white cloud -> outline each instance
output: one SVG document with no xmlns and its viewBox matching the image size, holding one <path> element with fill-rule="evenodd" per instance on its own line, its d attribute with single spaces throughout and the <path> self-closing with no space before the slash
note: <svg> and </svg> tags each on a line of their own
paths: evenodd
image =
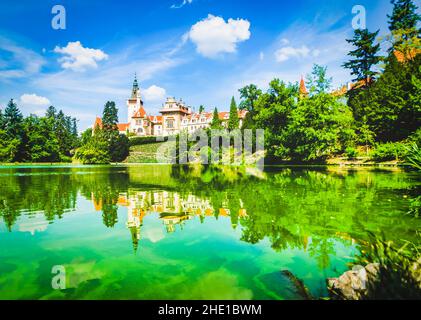
<svg viewBox="0 0 421 320">
<path fill-rule="evenodd" d="M 194 1 L 192 0 L 183 0 L 181 4 L 178 5 L 174 4 L 169 8 L 174 9 L 178 9 L 183 7 L 188 4 L 190 4 Z"/>
<path fill-rule="evenodd" d="M 193 25 L 188 33 L 188 38 L 197 46 L 197 52 L 206 57 L 213 58 L 222 53 L 232 53 L 236 52 L 237 44 L 249 39 L 251 34 L 249 30 L 250 26 L 250 22 L 248 20 L 240 19 L 235 20 L 231 18 L 227 22 L 221 17 L 217 17 L 209 14 L 208 17 L 200 21 Z"/>
<path fill-rule="evenodd" d="M 279 62 L 284 62 L 288 60 L 293 57 L 298 58 L 305 58 L 309 56 L 311 52 L 311 50 L 306 46 L 304 45 L 300 48 L 295 48 L 291 46 L 285 47 L 278 49 L 275 53 L 276 60 Z"/>
<path fill-rule="evenodd" d="M 166 95 L 166 91 L 164 88 L 154 85 L 153 85 L 146 89 L 143 89 L 143 94 L 145 98 L 146 101 L 156 102 L 158 101 L 162 101 L 165 99 Z"/>
<path fill-rule="evenodd" d="M 74 71 L 83 71 L 89 68 L 97 68 L 97 61 L 107 60 L 108 56 L 102 50 L 96 49 L 86 48 L 78 41 L 75 42 L 68 42 L 67 47 L 60 47 L 56 46 L 54 50 L 55 53 L 63 54 L 59 61 L 64 69 L 70 69 Z"/>
<path fill-rule="evenodd" d="M 47 106 L 51 104 L 48 98 L 34 94 L 24 94 L 20 97 L 20 101 L 22 105 L 27 106 Z"/>
<path fill-rule="evenodd" d="M 265 56 L 263 52 L 260 52 L 259 57 L 260 61 L 263 61 Z"/>
</svg>

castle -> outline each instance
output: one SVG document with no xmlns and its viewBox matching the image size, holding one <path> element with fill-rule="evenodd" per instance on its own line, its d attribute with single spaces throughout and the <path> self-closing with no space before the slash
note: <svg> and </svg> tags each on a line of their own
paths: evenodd
<svg viewBox="0 0 421 320">
<path fill-rule="evenodd" d="M 181 100 L 177 100 L 173 97 L 167 98 L 160 111 L 161 115 L 150 115 L 145 110 L 138 82 L 136 76 L 135 77 L 130 97 L 127 101 L 128 113 L 128 119 L 127 123 L 118 123 L 118 131 L 123 134 L 133 134 L 137 136 L 169 136 L 184 132 L 192 133 L 200 129 L 204 129 L 209 128 L 213 118 L 213 112 L 207 112 L 195 113 Z M 218 115 L 223 127 L 227 127 L 229 118 L 229 112 L 219 112 Z M 238 110 L 239 123 L 239 127 L 241 127 L 247 112 L 244 110 Z M 97 117 L 94 124 L 94 128 L 97 126 L 102 127 L 102 122 L 101 118 Z"/>
</svg>

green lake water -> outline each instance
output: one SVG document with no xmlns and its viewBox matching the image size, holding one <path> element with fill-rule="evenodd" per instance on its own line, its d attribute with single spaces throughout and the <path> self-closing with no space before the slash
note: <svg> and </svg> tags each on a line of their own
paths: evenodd
<svg viewBox="0 0 421 320">
<path fill-rule="evenodd" d="M 315 167 L 301 168 L 270 167 L 263 172 L 250 168 L 220 167 L 176 167 L 157 165 L 125 166 L 0 166 L 0 299 L 300 299 L 290 281 L 280 271 L 288 270 L 304 282 L 314 297 L 327 296 L 326 279 L 342 274 L 370 241 L 368 231 L 399 244 L 419 241 L 420 220 L 406 214 L 410 199 L 419 194 L 421 180 L 419 175 L 397 169 L 350 169 Z M 53 266 L 64 266 L 66 289 L 58 290 L 52 288 Z"/>
</svg>

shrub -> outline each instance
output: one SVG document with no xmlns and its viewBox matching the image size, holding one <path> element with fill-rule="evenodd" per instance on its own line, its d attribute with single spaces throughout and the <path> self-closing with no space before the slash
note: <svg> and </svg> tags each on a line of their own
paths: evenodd
<svg viewBox="0 0 421 320">
<path fill-rule="evenodd" d="M 405 158 L 408 164 L 414 168 L 418 170 L 421 170 L 421 150 L 418 146 L 418 144 L 414 142 L 411 145 L 406 147 L 407 152 L 405 156 Z"/>
<path fill-rule="evenodd" d="M 384 143 L 382 144 L 377 144 L 371 156 L 372 156 L 373 160 L 378 161 L 388 161 L 395 160 L 404 159 L 405 155 L 406 155 L 407 151 L 403 143 Z"/>
<path fill-rule="evenodd" d="M 153 136 L 137 136 L 135 137 L 129 137 L 129 140 L 130 146 L 134 146 L 138 145 L 149 144 L 159 142 L 161 141 L 157 141 L 157 137 Z M 167 139 L 168 138 L 165 138 L 165 142 Z"/>
<path fill-rule="evenodd" d="M 355 159 L 358 155 L 358 150 L 356 148 L 352 147 L 347 147 L 345 151 L 345 153 L 348 159 Z"/>
</svg>

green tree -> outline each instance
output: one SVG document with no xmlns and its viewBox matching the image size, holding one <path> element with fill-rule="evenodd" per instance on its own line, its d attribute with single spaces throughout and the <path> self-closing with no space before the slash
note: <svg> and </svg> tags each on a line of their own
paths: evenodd
<svg viewBox="0 0 421 320">
<path fill-rule="evenodd" d="M 399 62 L 393 54 L 388 57 L 384 72 L 380 75 L 379 79 L 370 86 L 370 90 L 360 90 L 353 94 L 349 97 L 348 104 L 353 110 L 358 128 L 364 124 L 368 124 L 368 129 L 374 133 L 378 142 L 393 142 L 405 139 L 419 128 L 421 124 L 421 112 L 419 83 L 421 78 L 421 55 L 419 54 L 412 60 Z"/>
<path fill-rule="evenodd" d="M 108 164 L 111 160 L 109 152 L 109 143 L 107 140 L 105 132 L 97 126 L 94 130 L 94 135 L 93 133 L 92 138 L 86 141 L 86 144 L 82 144 L 82 146 L 76 150 L 75 158 L 80 160 L 84 164 Z"/>
<path fill-rule="evenodd" d="M 315 94 L 326 93 L 329 89 L 331 87 L 332 79 L 331 77 L 327 77 L 327 67 L 322 66 L 315 64 L 313 66 L 312 73 L 308 75 L 307 76 L 307 82 L 306 84 L 309 89 L 310 95 Z"/>
<path fill-rule="evenodd" d="M 49 106 L 46 112 L 46 117 L 49 118 L 56 119 L 57 113 L 57 111 L 55 107 L 53 106 Z"/>
<path fill-rule="evenodd" d="M 60 154 L 58 142 L 53 131 L 51 130 L 53 119 L 44 117 L 40 118 L 36 116 L 32 115 L 24 119 L 24 127 L 26 138 L 26 143 L 25 148 L 27 156 L 27 161 L 36 162 L 53 162 L 60 161 Z"/>
<path fill-rule="evenodd" d="M 371 78 L 377 73 L 372 70 L 381 60 L 381 58 L 378 54 L 380 48 L 380 44 L 374 44 L 379 31 L 371 33 L 366 29 L 358 29 L 354 31 L 354 35 L 353 39 L 347 39 L 346 41 L 351 44 L 357 49 L 350 51 L 348 55 L 353 59 L 343 64 L 344 67 L 351 70 L 351 75 L 355 75 L 354 81 L 365 81 L 365 85 L 368 86 L 369 78 Z"/>
<path fill-rule="evenodd" d="M 228 124 L 228 129 L 230 130 L 234 130 L 239 128 L 239 121 L 237 105 L 235 100 L 234 97 L 232 97 L 230 107 L 229 119 Z"/>
<path fill-rule="evenodd" d="M 22 137 L 23 131 L 23 116 L 18 107 L 14 102 L 12 98 L 5 109 L 4 115 L 5 129 L 7 133 L 10 137 Z"/>
<path fill-rule="evenodd" d="M 391 15 L 388 15 L 389 21 L 389 28 L 392 33 L 399 30 L 410 30 L 410 34 L 404 35 L 403 40 L 407 40 L 412 37 L 419 36 L 420 31 L 417 27 L 417 25 L 420 20 L 420 15 L 417 14 L 417 7 L 412 0 L 392 0 L 393 7 L 393 11 Z"/>
<path fill-rule="evenodd" d="M 211 129 L 222 129 L 222 122 L 219 118 L 219 114 L 217 108 L 215 108 L 213 113 L 213 117 L 211 123 Z"/>
<path fill-rule="evenodd" d="M 102 120 L 103 128 L 105 132 L 110 134 L 111 136 L 116 131 L 118 132 L 117 124 L 118 122 L 118 110 L 115 104 L 116 103 L 112 101 L 108 101 L 105 105 L 104 107 Z"/>
<path fill-rule="evenodd" d="M 199 108 L 199 113 L 203 113 L 205 111 L 205 107 L 202 105 L 200 105 Z"/>
<path fill-rule="evenodd" d="M 241 101 L 239 105 L 239 109 L 243 110 L 247 110 L 248 112 L 243 122 L 242 129 L 252 129 L 254 126 L 254 121 L 253 119 L 255 115 L 255 104 L 262 92 L 256 85 L 252 84 L 239 89 Z"/>
<path fill-rule="evenodd" d="M 289 122 L 291 113 L 296 106 L 298 91 L 297 86 L 289 84 L 288 85 L 278 79 L 275 79 L 270 82 L 268 92 L 260 94 L 258 99 L 255 103 L 255 111 L 256 113 L 254 117 L 256 127 L 261 128 L 265 130 L 265 148 L 267 151 L 269 156 L 281 157 L 285 155 L 283 142 L 285 137 L 285 130 Z"/>
<path fill-rule="evenodd" d="M 309 98 L 300 100 L 296 109 L 292 110 L 290 119 L 284 139 L 284 157 L 287 157 L 294 161 L 302 162 L 323 161 L 327 158 L 336 154 L 342 153 L 355 136 L 353 118 L 352 113 L 348 106 L 341 103 L 332 95 L 323 93 Z"/>
<path fill-rule="evenodd" d="M 25 155 L 24 144 L 23 116 L 18 107 L 14 102 L 12 98 L 5 109 L 3 119 L 4 124 L 3 125 L 4 129 L 2 143 L 2 149 L 1 154 L 3 161 L 11 162 L 24 160 Z"/>
<path fill-rule="evenodd" d="M 103 112 L 103 116 L 102 120 L 103 126 L 103 132 L 107 141 L 109 145 L 108 150 L 111 162 L 119 162 L 124 160 L 128 156 L 129 152 L 129 141 L 127 136 L 119 134 L 117 125 L 118 121 L 118 109 L 113 101 L 108 101 L 105 105 Z"/>
</svg>

